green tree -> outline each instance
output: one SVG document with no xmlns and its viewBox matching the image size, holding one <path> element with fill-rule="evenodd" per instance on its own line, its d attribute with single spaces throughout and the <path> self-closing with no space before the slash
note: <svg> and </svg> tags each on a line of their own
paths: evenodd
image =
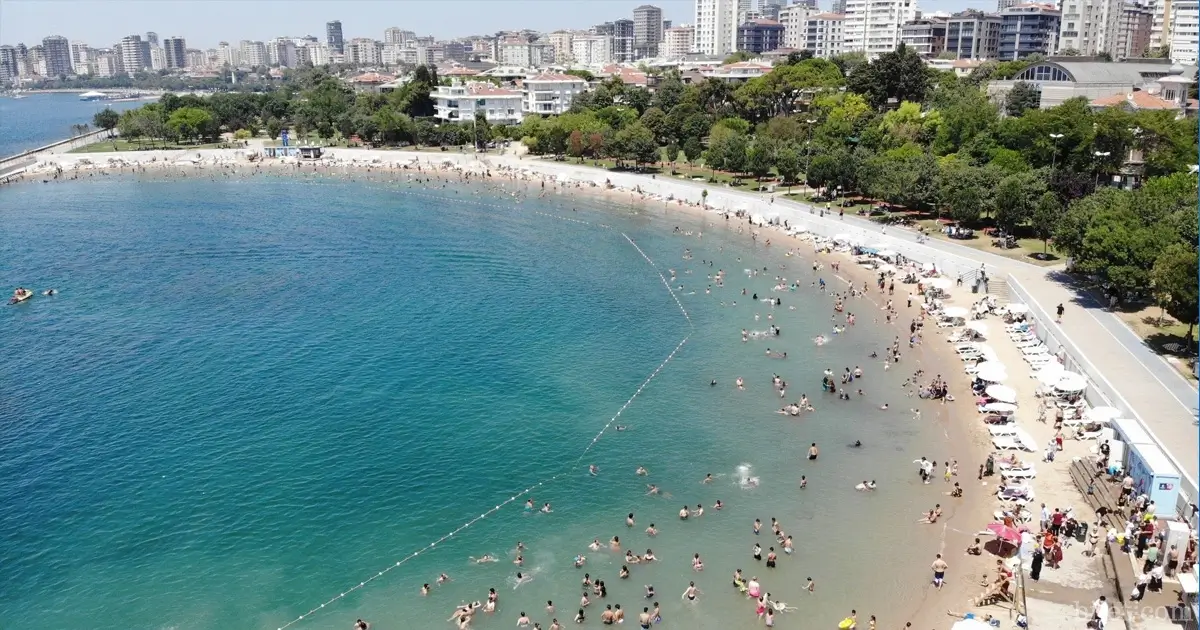
<svg viewBox="0 0 1200 630">
<path fill-rule="evenodd" d="M 683 154 L 682 149 L 679 144 L 675 142 L 672 142 L 666 146 L 665 151 L 666 158 L 673 168 L 676 162 L 680 160 Z"/>
<path fill-rule="evenodd" d="M 746 162 L 746 170 L 750 172 L 755 178 L 761 180 L 769 175 L 774 161 L 774 146 L 764 138 L 760 138 L 755 140 L 749 147 L 747 151 Z"/>
<path fill-rule="evenodd" d="M 1190 349 L 1195 326 L 1200 322 L 1200 293 L 1197 288 L 1197 278 L 1200 274 L 1197 250 L 1183 243 L 1174 243 L 1166 248 L 1157 258 L 1151 271 L 1151 279 L 1155 294 L 1161 307 L 1179 322 L 1189 325 L 1186 337 Z"/>
<path fill-rule="evenodd" d="M 656 107 L 651 107 L 644 111 L 640 118 L 641 124 L 651 131 L 657 142 L 664 142 L 671 137 L 670 130 L 670 126 L 665 113 L 660 109 Z"/>
<path fill-rule="evenodd" d="M 784 184 L 790 185 L 796 180 L 801 168 L 801 158 L 799 153 L 793 145 L 786 145 L 777 151 L 775 158 L 775 168 Z"/>
<path fill-rule="evenodd" d="M 682 149 L 689 166 L 693 164 L 700 159 L 703 154 L 704 149 L 699 139 L 695 137 L 689 137 L 683 142 Z"/>
<path fill-rule="evenodd" d="M 621 149 L 621 156 L 634 162 L 636 167 L 644 164 L 657 162 L 659 158 L 659 148 L 652 133 L 644 126 L 639 123 L 634 123 L 617 133 L 616 140 Z"/>
<path fill-rule="evenodd" d="M 1052 238 L 1058 221 L 1062 218 L 1063 206 L 1054 192 L 1046 191 L 1039 197 L 1030 217 L 1030 225 L 1035 237 L 1043 241 L 1043 254 L 1048 253 L 1048 242 Z"/>
<path fill-rule="evenodd" d="M 93 125 L 110 133 L 113 129 L 117 128 L 120 121 L 120 116 L 115 111 L 107 107 L 93 115 Z"/>
<path fill-rule="evenodd" d="M 1041 92 L 1033 85 L 1023 81 L 1017 81 L 1005 97 L 1005 113 L 1010 116 L 1021 116 L 1025 111 L 1038 108 L 1041 98 Z"/>
<path fill-rule="evenodd" d="M 1020 225 L 1029 219 L 1038 200 L 1046 189 L 1045 181 L 1039 172 L 1025 172 L 1005 176 L 996 186 L 993 200 L 997 225 L 1010 234 Z"/>
<path fill-rule="evenodd" d="M 280 137 L 284 127 L 283 123 L 278 118 L 272 117 L 267 120 L 265 127 L 268 135 L 273 141 Z"/>
<path fill-rule="evenodd" d="M 881 108 L 891 100 L 897 102 L 906 101 L 923 102 L 931 85 L 929 73 L 924 62 L 916 52 L 902 43 L 895 51 L 882 54 L 877 59 L 866 64 L 857 66 L 847 77 L 847 88 L 865 97 L 872 107 Z"/>
</svg>

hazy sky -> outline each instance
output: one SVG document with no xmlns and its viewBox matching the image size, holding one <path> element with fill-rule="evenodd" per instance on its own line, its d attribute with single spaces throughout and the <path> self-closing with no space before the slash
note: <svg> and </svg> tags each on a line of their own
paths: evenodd
<svg viewBox="0 0 1200 630">
<path fill-rule="evenodd" d="M 437 0 L 0 0 L 0 43 L 33 45 L 52 33 L 105 48 L 126 35 L 154 31 L 161 37 L 183 36 L 191 48 L 213 48 L 218 41 L 265 40 L 275 36 L 313 35 L 324 41 L 324 24 L 331 20 L 341 20 L 345 39 L 364 37 L 382 39 L 385 27 L 397 26 L 424 36 L 450 37 L 493 33 L 500 30 L 524 28 L 551 30 L 559 28 L 586 28 L 598 23 L 631 16 L 634 7 L 647 3 L 662 7 L 664 16 L 677 24 L 692 22 L 693 0 Z M 922 11 L 955 10 L 970 6 L 995 11 L 996 0 L 921 0 Z M 832 0 L 818 0 L 823 8 L 828 8 Z"/>
</svg>

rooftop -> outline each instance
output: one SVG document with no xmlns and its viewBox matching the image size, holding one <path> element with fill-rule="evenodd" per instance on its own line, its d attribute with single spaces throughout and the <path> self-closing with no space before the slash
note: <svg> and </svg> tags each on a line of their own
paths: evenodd
<svg viewBox="0 0 1200 630">
<path fill-rule="evenodd" d="M 586 83 L 583 79 L 577 76 L 552 73 L 544 73 L 524 78 L 526 82 L 532 81 L 549 82 L 571 82 Z"/>
<path fill-rule="evenodd" d="M 354 77 L 350 79 L 351 82 L 361 84 L 379 84 L 388 83 L 396 78 L 392 76 L 375 72 L 367 72 Z"/>
<path fill-rule="evenodd" d="M 1144 91 L 1133 91 L 1125 94 L 1117 94 L 1092 100 L 1090 104 L 1094 107 L 1104 107 L 1123 106 L 1137 110 L 1179 110 L 1179 105 L 1175 102 Z M 1197 100 L 1191 99 L 1187 108 L 1194 110 L 1197 106 Z"/>
</svg>

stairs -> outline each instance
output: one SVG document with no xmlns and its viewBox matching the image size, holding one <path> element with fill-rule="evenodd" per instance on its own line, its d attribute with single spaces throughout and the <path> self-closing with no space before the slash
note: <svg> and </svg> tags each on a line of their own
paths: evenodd
<svg viewBox="0 0 1200 630">
<path fill-rule="evenodd" d="M 1005 305 L 1011 302 L 1011 292 L 1008 284 L 1006 280 L 999 278 L 990 277 L 988 280 L 988 289 L 987 293 L 995 297 L 999 305 Z"/>
</svg>

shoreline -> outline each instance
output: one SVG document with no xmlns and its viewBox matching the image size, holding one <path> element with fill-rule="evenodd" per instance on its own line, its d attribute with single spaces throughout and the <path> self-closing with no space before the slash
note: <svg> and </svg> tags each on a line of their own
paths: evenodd
<svg viewBox="0 0 1200 630">
<path fill-rule="evenodd" d="M 199 162 L 179 160 L 194 152 L 166 151 L 159 155 L 138 155 L 147 159 L 130 161 L 128 153 L 111 154 L 55 155 L 35 166 L 22 178 L 33 182 L 41 175 L 51 175 L 60 178 L 69 173 L 73 175 L 103 173 L 134 174 L 152 172 L 168 175 L 175 169 L 190 174 L 203 174 L 214 169 L 252 170 L 256 172 L 318 174 L 363 170 L 383 174 L 398 173 L 453 181 L 453 176 L 468 173 L 482 176 L 493 170 L 500 176 L 481 180 L 488 182 L 519 181 L 532 188 L 538 181 L 529 174 L 539 169 L 525 169 L 533 162 L 526 160 L 513 160 L 504 156 L 485 156 L 472 162 L 470 154 L 445 154 L 382 152 L 398 157 L 392 162 L 359 161 L 310 167 L 283 162 L 250 163 L 233 161 L 205 163 L 202 155 Z M 962 610 L 964 595 L 974 595 L 980 588 L 971 582 L 972 578 L 986 575 L 991 556 L 986 554 L 976 559 L 970 559 L 960 551 L 970 540 L 969 534 L 962 534 L 957 527 L 951 536 L 951 521 L 964 531 L 976 531 L 972 525 L 991 521 L 991 511 L 981 489 L 975 491 L 969 483 L 962 483 L 968 495 L 958 502 L 949 504 L 942 520 L 942 548 L 948 562 L 952 579 L 942 591 L 930 593 L 927 581 L 914 581 L 914 592 L 925 593 L 909 617 L 917 627 L 949 628 L 952 622 L 947 619 L 946 609 Z M 583 181 L 564 178 L 561 173 L 553 176 L 567 194 L 569 184 L 591 196 L 624 202 L 627 193 L 630 201 L 650 203 L 662 201 L 666 207 L 705 220 L 715 219 L 714 198 L 720 199 L 719 188 L 704 199 L 693 201 L 687 198 L 647 198 L 645 190 L 620 187 L 608 188 L 604 181 L 607 171 L 596 171 L 594 179 Z M 945 418 L 938 417 L 945 431 L 947 442 L 965 450 L 960 468 L 963 480 L 988 453 L 986 431 L 978 425 L 974 430 L 967 427 L 976 416 L 968 396 L 961 395 L 956 403 L 947 403 Z M 957 394 L 966 390 L 967 377 L 955 369 L 959 363 L 950 346 L 927 348 L 927 344 L 945 341 L 935 328 L 928 328 L 918 360 L 922 366 L 939 365 L 926 371 L 944 373 L 950 382 L 951 390 Z M 842 254 L 818 254 L 814 252 L 816 260 L 830 255 L 847 264 L 842 281 L 858 284 L 872 279 L 872 273 L 856 265 L 849 256 Z M 778 238 L 791 248 L 802 249 L 805 245 L 801 239 L 788 239 L 780 232 L 771 231 L 770 238 Z M 247 152 L 232 150 L 210 150 L 218 160 Z M 955 293 L 957 307 L 970 305 L 970 292 L 964 302 L 961 289 Z M 970 272 L 947 264 L 948 271 Z M 419 170 L 401 170 L 401 167 L 419 165 Z M 356 150 L 333 150 L 334 154 Z M 906 311 L 898 307 L 902 320 Z M 107 162 L 110 156 L 120 163 Z M 922 574 L 928 576 L 927 569 L 921 567 Z M 679 182 L 665 180 L 668 186 Z M 61 172 L 54 170 L 52 166 L 62 168 Z M 739 209 L 726 207 L 727 212 Z M 541 172 L 543 178 L 552 177 Z"/>
</svg>

